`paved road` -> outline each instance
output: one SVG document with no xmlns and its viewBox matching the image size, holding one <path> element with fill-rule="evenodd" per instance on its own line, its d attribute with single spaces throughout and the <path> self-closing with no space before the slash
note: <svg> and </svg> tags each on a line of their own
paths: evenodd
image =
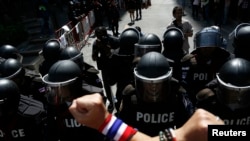
<svg viewBox="0 0 250 141">
<path fill-rule="evenodd" d="M 142 9 L 142 19 L 138 21 L 137 20 L 133 26 L 132 24 L 132 27 L 136 26 L 140 26 L 142 30 L 142 32 L 147 33 L 153 33 L 157 35 L 162 39 L 163 33 L 165 32 L 167 23 L 170 23 L 173 18 L 172 15 L 172 10 L 175 5 L 177 5 L 177 0 L 151 0 L 152 6 L 146 9 Z M 182 17 L 185 19 L 188 19 L 191 23 L 193 25 L 194 33 L 195 33 L 205 26 L 209 26 L 202 21 L 195 21 L 191 16 L 191 9 L 187 6 L 185 10 L 186 16 Z M 83 52 L 85 61 L 95 66 L 96 66 L 95 62 L 93 62 L 91 58 L 92 44 L 95 39 L 96 38 L 89 38 L 88 42 L 90 43 L 83 47 L 82 52 Z M 127 12 L 123 10 L 121 10 L 121 20 L 119 24 L 120 25 L 119 32 L 121 33 L 123 29 L 127 27 L 130 22 L 130 18 Z M 235 28 L 236 24 L 236 22 L 231 22 L 227 25 L 222 27 L 222 32 L 225 38 L 227 39 L 229 33 Z M 193 37 L 189 38 L 190 46 L 191 46 L 190 51 L 194 50 L 193 49 Z M 229 41 L 228 50 L 232 50 L 231 41 Z M 112 33 L 111 31 L 108 32 Z"/>
</svg>

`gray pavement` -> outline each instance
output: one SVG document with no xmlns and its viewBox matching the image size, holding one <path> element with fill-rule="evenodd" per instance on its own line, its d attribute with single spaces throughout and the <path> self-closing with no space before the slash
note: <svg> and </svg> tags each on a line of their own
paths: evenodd
<svg viewBox="0 0 250 141">
<path fill-rule="evenodd" d="M 166 29 L 167 24 L 171 22 L 173 18 L 172 14 L 172 10 L 175 5 L 177 5 L 177 1 L 175 0 L 151 0 L 152 6 L 146 9 L 142 9 L 142 19 L 138 21 L 137 22 L 136 20 L 134 25 L 129 26 L 130 20 L 129 14 L 123 9 L 121 9 L 121 20 L 119 23 L 119 30 L 120 34 L 126 27 L 131 27 L 140 26 L 142 30 L 142 32 L 147 33 L 153 33 L 159 36 L 160 40 L 162 37 Z M 194 33 L 194 34 L 206 26 L 210 26 L 212 25 L 207 25 L 204 21 L 200 20 L 201 21 L 197 21 L 192 18 L 192 13 L 191 8 L 187 6 L 185 9 L 185 14 L 187 15 L 182 18 L 190 21 L 193 27 Z M 88 43 L 82 49 L 83 54 L 84 52 L 85 61 L 95 65 L 95 62 L 93 62 L 90 56 L 91 56 L 91 49 L 92 44 L 95 39 L 96 38 L 89 38 Z M 228 39 L 228 34 L 233 31 L 233 30 L 236 26 L 237 22 L 233 21 L 228 21 L 230 22 L 226 25 L 221 26 L 221 30 L 225 38 Z M 193 41 L 193 37 L 189 38 L 190 48 L 191 46 L 190 51 L 192 51 L 194 46 Z M 228 41 L 228 50 L 232 52 L 232 48 L 231 41 Z M 111 34 L 113 32 L 109 31 L 107 31 Z"/>
<path fill-rule="evenodd" d="M 166 26 L 171 22 L 173 18 L 172 14 L 172 10 L 175 5 L 177 5 L 177 0 L 151 0 L 151 4 L 152 4 L 149 8 L 145 9 L 142 10 L 142 19 L 138 21 L 135 21 L 135 24 L 130 26 L 132 27 L 136 26 L 140 26 L 142 30 L 143 33 L 153 33 L 159 36 L 160 39 L 162 39 L 163 34 L 166 30 Z M 204 21 L 200 20 L 200 21 L 193 20 L 191 7 L 187 6 L 185 9 L 185 14 L 187 15 L 182 18 L 190 21 L 193 27 L 194 33 L 194 34 L 201 29 L 206 26 L 210 26 L 212 25 L 207 25 Z M 96 62 L 95 62 L 91 59 L 92 45 L 92 44 L 95 39 L 96 38 L 89 38 L 88 43 L 82 49 L 82 51 L 84 55 L 85 62 L 94 65 L 92 66 L 96 66 Z M 129 14 L 123 9 L 121 9 L 121 20 L 119 23 L 119 33 L 121 33 L 125 28 L 129 27 L 130 19 Z M 230 20 L 228 25 L 222 26 L 221 30 L 225 38 L 227 39 L 228 35 L 236 26 L 237 22 L 231 21 Z M 194 46 L 193 43 L 193 38 L 189 38 L 190 48 L 191 46 L 190 51 L 192 51 Z M 229 41 L 228 50 L 232 51 L 231 41 Z M 115 92 L 115 84 L 112 88 L 113 92 Z M 109 31 L 107 31 L 111 34 L 113 33 Z"/>
</svg>

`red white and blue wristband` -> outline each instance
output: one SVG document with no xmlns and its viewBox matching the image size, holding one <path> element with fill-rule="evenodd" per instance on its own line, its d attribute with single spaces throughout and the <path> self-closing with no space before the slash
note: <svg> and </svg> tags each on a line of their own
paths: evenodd
<svg viewBox="0 0 250 141">
<path fill-rule="evenodd" d="M 99 128 L 98 131 L 110 138 L 115 140 L 116 141 L 126 141 L 130 139 L 130 138 L 138 131 L 133 128 L 124 123 L 124 122 L 113 115 L 111 114 L 110 113 L 103 123 Z"/>
</svg>

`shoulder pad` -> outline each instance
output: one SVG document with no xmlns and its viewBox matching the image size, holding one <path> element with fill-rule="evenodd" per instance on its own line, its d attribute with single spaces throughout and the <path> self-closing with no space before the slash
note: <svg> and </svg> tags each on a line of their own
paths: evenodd
<svg viewBox="0 0 250 141">
<path fill-rule="evenodd" d="M 34 116 L 38 116 L 44 113 L 45 113 L 45 111 L 44 106 L 42 102 L 38 101 L 27 96 L 21 95 L 18 109 L 19 114 L 20 114 L 24 116 L 30 117 Z"/>
</svg>

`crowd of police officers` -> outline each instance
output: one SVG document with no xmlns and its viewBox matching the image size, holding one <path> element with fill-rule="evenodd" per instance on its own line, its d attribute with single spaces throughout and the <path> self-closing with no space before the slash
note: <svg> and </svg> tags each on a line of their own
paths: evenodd
<svg viewBox="0 0 250 141">
<path fill-rule="evenodd" d="M 97 62 L 97 68 L 85 62 L 83 53 L 73 46 L 65 47 L 56 39 L 51 39 L 44 43 L 42 54 L 44 61 L 40 64 L 38 73 L 29 73 L 33 71 L 22 65 L 22 56 L 14 46 L 6 44 L 0 47 L 0 140 L 7 141 L 32 141 L 36 140 L 47 141 L 91 140 L 96 141 L 111 140 L 96 130 L 87 127 L 78 123 L 70 113 L 68 109 L 74 99 L 87 94 L 99 93 L 103 98 L 103 102 L 109 101 L 110 105 L 106 105 L 109 111 L 131 126 L 148 135 L 155 136 L 162 130 L 169 128 L 177 128 L 183 125 L 194 112 L 196 108 L 203 108 L 220 117 L 228 125 L 250 125 L 250 63 L 248 42 L 250 38 L 250 23 L 240 23 L 230 35 L 233 41 L 234 53 L 227 51 L 227 42 L 221 33 L 219 27 L 215 26 L 206 27 L 195 34 L 195 50 L 189 53 L 184 53 L 182 47 L 184 37 L 181 30 L 173 27 L 166 30 L 162 40 L 155 33 L 145 33 L 141 35 L 137 29 L 132 27 L 123 30 L 119 37 L 108 34 L 106 28 L 101 26 L 95 29 L 96 38 L 93 44 L 92 53 L 92 59 Z M 113 99 L 110 86 L 117 84 L 117 90 L 115 95 L 117 102 Z M 101 77 L 97 76 L 101 72 Z"/>
</svg>

